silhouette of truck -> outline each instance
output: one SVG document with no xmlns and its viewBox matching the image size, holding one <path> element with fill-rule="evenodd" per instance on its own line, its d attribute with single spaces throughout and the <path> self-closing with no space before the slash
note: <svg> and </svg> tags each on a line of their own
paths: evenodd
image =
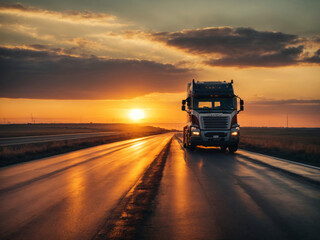
<svg viewBox="0 0 320 240">
<path fill-rule="evenodd" d="M 240 134 L 240 127 L 237 120 L 237 116 L 239 112 L 244 110 L 244 101 L 239 97 L 234 94 L 233 85 L 233 80 L 230 82 L 196 82 L 192 79 L 192 83 L 188 83 L 187 92 L 187 98 L 182 101 L 182 110 L 187 112 L 187 124 L 183 130 L 183 141 L 184 147 L 193 150 L 197 145 L 208 146 L 215 146 L 220 147 L 223 152 L 228 148 L 230 152 L 234 153 L 238 149 Z M 240 108 L 238 111 L 238 101 L 240 104 Z"/>
</svg>

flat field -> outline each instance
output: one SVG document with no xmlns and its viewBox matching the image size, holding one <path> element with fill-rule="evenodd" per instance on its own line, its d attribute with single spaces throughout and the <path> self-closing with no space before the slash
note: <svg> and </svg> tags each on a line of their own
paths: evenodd
<svg viewBox="0 0 320 240">
<path fill-rule="evenodd" d="M 257 152 L 299 162 L 316 166 L 320 166 L 320 128 L 255 128 L 243 127 L 241 130 L 240 146 L 241 148 Z"/>
<path fill-rule="evenodd" d="M 22 124 L 0 125 L 0 137 L 13 137 L 43 135 L 68 134 L 77 133 L 110 132 L 118 132 L 119 136 L 94 137 L 96 138 L 63 141 L 39 144 L 27 144 L 19 146 L 0 148 L 0 166 L 2 166 L 22 161 L 27 161 L 38 157 L 42 157 L 96 145 L 115 141 L 161 133 L 168 131 L 162 128 L 159 128 L 134 124 L 88 124 Z M 242 127 L 241 132 L 240 148 L 286 159 L 316 166 L 320 166 L 320 128 L 260 128 Z"/>
<path fill-rule="evenodd" d="M 47 142 L 33 143 L 15 145 L 3 146 L 0 147 L 0 167 L 50 156 L 80 149 L 113 142 L 118 141 L 164 133 L 170 131 L 165 129 L 156 127 L 146 126 L 131 124 L 13 124 L 11 125 L 0 125 L 0 137 L 15 137 L 28 136 L 49 135 L 66 134 L 83 133 L 106 132 L 115 132 L 116 134 L 108 136 L 100 136 L 77 139 L 64 140 Z"/>
<path fill-rule="evenodd" d="M 14 137 L 27 136 L 50 135 L 66 134 L 83 133 L 106 132 L 137 133 L 146 132 L 164 129 L 149 126 L 145 126 L 137 124 L 99 124 L 81 123 L 77 124 L 68 123 L 64 124 L 0 124 L 0 137 Z"/>
</svg>

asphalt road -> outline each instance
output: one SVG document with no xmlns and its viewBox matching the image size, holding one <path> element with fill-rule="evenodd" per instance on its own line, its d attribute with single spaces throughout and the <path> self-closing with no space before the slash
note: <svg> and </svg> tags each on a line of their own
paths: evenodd
<svg viewBox="0 0 320 240">
<path fill-rule="evenodd" d="M 0 169 L 0 239 L 44 239 L 48 240 L 71 239 L 91 239 L 105 221 L 109 213 L 119 201 L 130 189 L 171 138 L 172 133 L 149 137 L 112 143 L 38 160 Z"/>
<path fill-rule="evenodd" d="M 239 151 L 240 154 L 223 153 L 214 149 L 198 149 L 193 152 L 183 150 L 180 139 L 174 138 L 170 148 L 161 183 L 152 214 L 146 221 L 143 233 L 144 239 L 316 239 L 320 238 L 320 187 L 296 176 L 249 160 L 245 157 L 246 151 Z M 0 169 L 0 239 L 91 239 L 103 224 L 119 201 L 130 189 L 170 139 L 173 133 L 166 134 L 108 144 L 4 168 Z M 307 174 L 317 174 L 318 169 L 314 169 Z M 286 163 L 288 167 L 299 168 L 299 166 Z M 250 153 L 252 157 L 261 158 L 261 156 Z M 303 168 L 299 173 L 303 174 Z"/>
<path fill-rule="evenodd" d="M 182 142 L 175 139 L 171 145 L 171 150 L 167 160 L 159 192 L 156 200 L 157 204 L 152 217 L 145 228 L 145 238 L 166 240 L 175 239 L 303 239 L 320 239 L 320 190 L 319 185 L 314 185 L 297 176 L 249 160 L 245 157 L 248 153 L 242 150 L 238 154 L 222 153 L 218 150 L 210 149 L 198 149 L 194 152 L 186 151 L 182 148 Z M 294 164 L 286 163 L 288 169 L 292 168 L 299 169 L 298 173 L 320 175 L 320 170 L 310 169 Z M 257 159 L 262 157 L 257 154 L 251 154 Z M 268 161 L 273 162 L 271 156 Z"/>
<path fill-rule="evenodd" d="M 95 133 L 85 133 L 69 134 L 49 135 L 34 136 L 18 137 L 12 137 L 0 138 L 0 146 L 5 146 L 23 144 L 46 142 L 58 141 L 76 139 L 87 138 L 92 137 L 105 136 L 117 134 L 118 133 L 112 132 L 99 132 Z"/>
</svg>

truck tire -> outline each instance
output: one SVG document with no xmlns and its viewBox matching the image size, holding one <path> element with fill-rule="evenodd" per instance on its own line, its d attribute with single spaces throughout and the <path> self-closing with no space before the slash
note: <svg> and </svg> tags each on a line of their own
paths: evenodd
<svg viewBox="0 0 320 240">
<path fill-rule="evenodd" d="M 186 132 L 184 127 L 183 132 L 183 147 L 186 148 L 188 147 L 187 143 Z"/>
<path fill-rule="evenodd" d="M 234 144 L 236 145 L 230 145 L 228 148 L 231 153 L 233 153 L 237 151 L 238 149 L 238 144 Z"/>
</svg>

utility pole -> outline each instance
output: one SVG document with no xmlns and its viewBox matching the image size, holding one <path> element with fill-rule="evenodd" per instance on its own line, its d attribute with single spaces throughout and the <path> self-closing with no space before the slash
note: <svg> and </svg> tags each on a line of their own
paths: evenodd
<svg viewBox="0 0 320 240">
<path fill-rule="evenodd" d="M 286 118 L 287 122 L 286 120 L 287 125 L 287 129 L 288 127 L 289 119 L 288 121 L 289 117 L 288 119 L 288 112 L 287 114 L 287 120 Z"/>
<path fill-rule="evenodd" d="M 31 114 L 31 123 L 33 123 L 34 125 L 35 121 L 35 120 L 32 113 Z"/>
</svg>

